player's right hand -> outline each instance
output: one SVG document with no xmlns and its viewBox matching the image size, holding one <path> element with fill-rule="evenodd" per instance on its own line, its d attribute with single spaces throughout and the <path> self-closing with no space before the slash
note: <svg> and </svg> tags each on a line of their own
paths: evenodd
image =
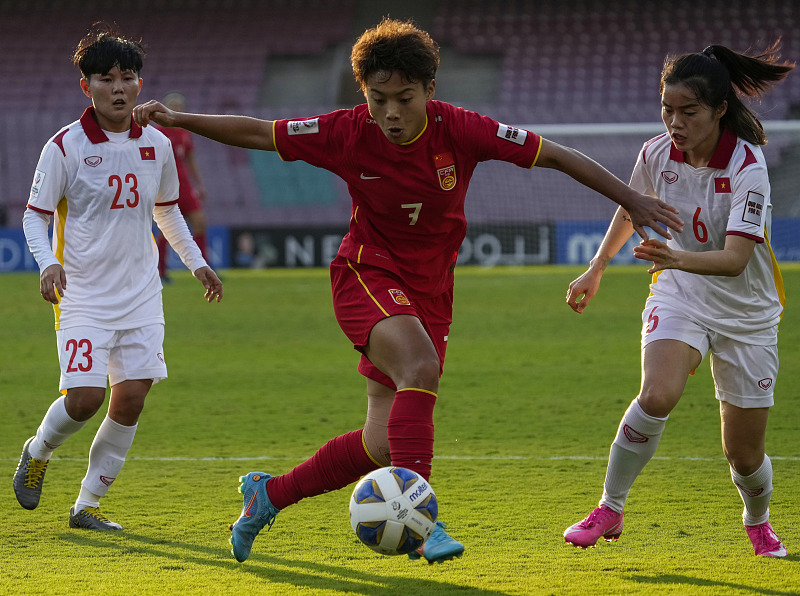
<svg viewBox="0 0 800 596">
<path fill-rule="evenodd" d="M 66 275 L 63 267 L 59 264 L 53 264 L 46 268 L 40 275 L 40 291 L 43 299 L 53 304 L 58 304 L 66 289 Z"/>
<path fill-rule="evenodd" d="M 574 312 L 581 314 L 590 301 L 598 291 L 600 282 L 602 275 L 602 271 L 591 267 L 579 277 L 570 283 L 566 300 L 567 304 L 571 307 Z"/>
<path fill-rule="evenodd" d="M 151 100 L 145 103 L 135 106 L 133 112 L 134 121 L 141 126 L 146 126 L 151 122 L 167 127 L 175 126 L 175 112 L 167 108 L 162 104 L 155 100 Z"/>
</svg>

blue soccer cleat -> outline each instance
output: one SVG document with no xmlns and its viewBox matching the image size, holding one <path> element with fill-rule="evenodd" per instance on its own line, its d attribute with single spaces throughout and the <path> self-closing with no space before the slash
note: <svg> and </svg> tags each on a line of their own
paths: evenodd
<svg viewBox="0 0 800 596">
<path fill-rule="evenodd" d="M 464 549 L 464 545 L 450 537 L 443 529 L 447 527 L 443 522 L 437 521 L 434 529 L 431 535 L 421 547 L 407 555 L 413 560 L 417 560 L 424 557 L 428 562 L 431 565 L 437 562 L 441 563 L 462 556 Z"/>
<path fill-rule="evenodd" d="M 239 492 L 245 496 L 242 510 L 239 519 L 228 527 L 233 532 L 229 542 L 232 546 L 232 553 L 238 562 L 243 562 L 249 557 L 253 542 L 265 525 L 271 528 L 280 510 L 272 506 L 266 491 L 266 483 L 272 476 L 262 472 L 252 472 L 240 478 Z"/>
</svg>

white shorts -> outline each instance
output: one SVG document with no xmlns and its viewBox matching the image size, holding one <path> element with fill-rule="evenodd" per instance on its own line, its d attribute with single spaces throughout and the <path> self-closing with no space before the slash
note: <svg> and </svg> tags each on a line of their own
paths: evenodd
<svg viewBox="0 0 800 596">
<path fill-rule="evenodd" d="M 152 379 L 154 384 L 167 377 L 167 370 L 163 353 L 164 324 L 155 324 L 129 330 L 112 330 L 83 326 L 73 327 L 56 331 L 61 372 L 60 390 L 78 387 L 102 387 L 113 386 L 122 381 L 140 379 Z"/>
<path fill-rule="evenodd" d="M 698 350 L 703 358 L 710 351 L 710 365 L 717 399 L 742 408 L 758 408 L 774 406 L 774 388 L 779 367 L 778 345 L 752 345 L 732 339 L 707 328 L 681 311 L 667 304 L 648 301 L 643 312 L 642 349 L 651 342 L 663 339 L 679 340 Z"/>
</svg>

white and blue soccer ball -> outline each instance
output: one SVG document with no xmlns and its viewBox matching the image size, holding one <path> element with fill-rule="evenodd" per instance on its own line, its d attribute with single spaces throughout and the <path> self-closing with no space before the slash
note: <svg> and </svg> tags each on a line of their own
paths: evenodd
<svg viewBox="0 0 800 596">
<path fill-rule="evenodd" d="M 349 511 L 351 525 L 357 537 L 372 550 L 385 555 L 398 555 L 412 552 L 424 544 L 435 528 L 438 515 L 438 501 L 430 484 L 421 476 L 406 468 L 390 466 L 378 469 L 365 476 L 357 483 L 350 500 Z"/>
</svg>

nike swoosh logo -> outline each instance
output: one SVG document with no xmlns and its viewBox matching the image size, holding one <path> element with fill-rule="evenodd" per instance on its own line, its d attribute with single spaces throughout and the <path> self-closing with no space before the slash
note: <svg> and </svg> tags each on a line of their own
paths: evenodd
<svg viewBox="0 0 800 596">
<path fill-rule="evenodd" d="M 246 518 L 252 517 L 251 516 L 251 510 L 256 500 L 256 494 L 254 494 L 244 512 L 243 512 L 241 517 Z"/>
<path fill-rule="evenodd" d="M 360 178 L 363 180 L 368 180 L 379 179 L 382 177 L 376 176 L 367 176 L 363 173 L 361 173 Z"/>
</svg>

